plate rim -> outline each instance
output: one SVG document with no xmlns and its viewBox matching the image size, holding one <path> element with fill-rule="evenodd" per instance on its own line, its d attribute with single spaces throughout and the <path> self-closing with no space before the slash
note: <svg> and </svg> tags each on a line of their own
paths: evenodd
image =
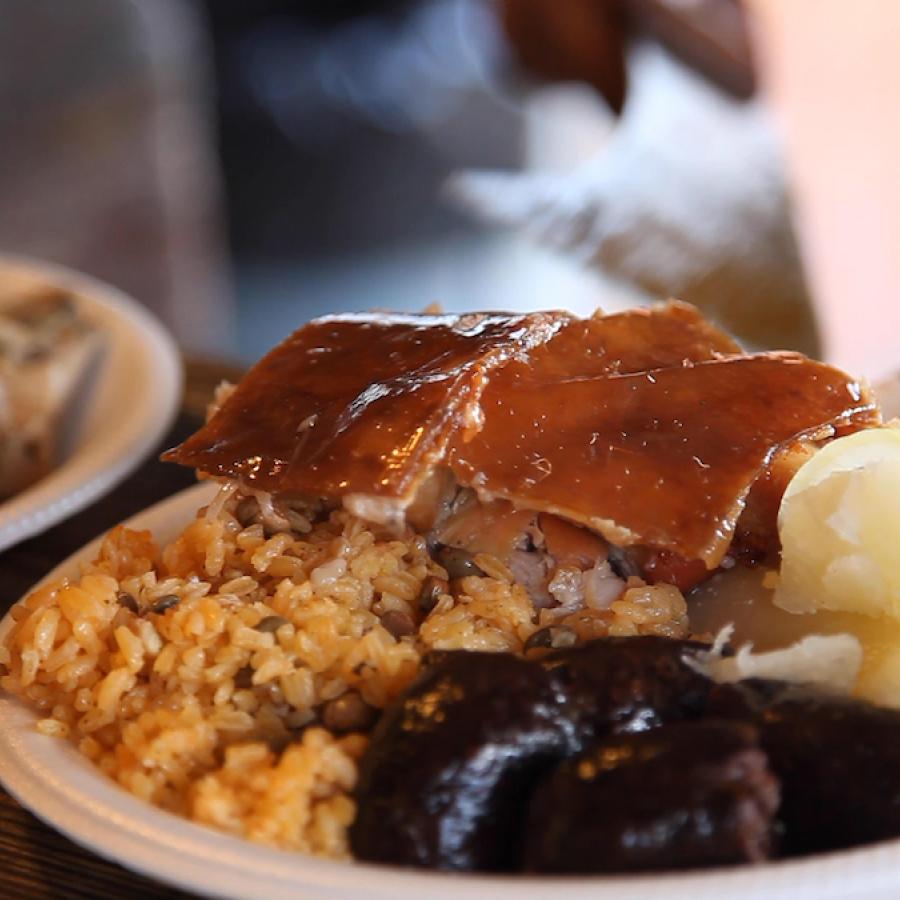
<svg viewBox="0 0 900 900">
<path fill-rule="evenodd" d="M 39 734 L 33 726 L 40 716 L 16 698 L 0 690 L 0 780 L 9 792 L 38 818 L 92 852 L 152 878 L 203 895 L 240 899 L 264 896 L 277 900 L 350 900 L 427 897 L 436 900 L 452 900 L 468 893 L 511 900 L 558 900 L 561 893 L 573 900 L 643 900 L 665 894 L 668 900 L 745 900 L 764 896 L 768 900 L 827 900 L 895 897 L 900 883 L 900 839 L 855 849 L 766 864 L 663 875 L 538 877 L 466 874 L 426 873 L 356 862 L 337 862 L 259 845 L 196 823 L 141 801 L 101 773 L 67 741 Z M 122 523 L 152 530 L 157 539 L 168 540 L 213 494 L 214 484 L 202 482 L 163 499 Z M 53 569 L 35 587 L 73 571 L 98 548 L 102 536 L 92 540 Z M 9 612 L 0 623 L 0 638 L 4 637 L 12 623 Z"/>
<path fill-rule="evenodd" d="M 16 272 L 72 292 L 86 313 L 98 310 L 128 330 L 146 349 L 145 359 L 154 359 L 155 365 L 145 367 L 147 376 L 141 386 L 145 390 L 133 414 L 111 431 L 114 439 L 107 447 L 94 451 L 92 462 L 82 447 L 63 460 L 37 482 L 0 503 L 0 552 L 38 534 L 83 509 L 125 479 L 148 455 L 168 430 L 178 410 L 184 378 L 182 361 L 174 340 L 154 314 L 120 289 L 60 264 L 4 252 L 0 256 L 0 275 Z"/>
</svg>

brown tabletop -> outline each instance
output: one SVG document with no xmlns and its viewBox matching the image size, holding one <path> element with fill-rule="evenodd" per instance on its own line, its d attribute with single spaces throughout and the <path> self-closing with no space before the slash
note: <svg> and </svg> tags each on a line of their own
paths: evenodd
<svg viewBox="0 0 900 900">
<path fill-rule="evenodd" d="M 159 448 L 132 476 L 92 506 L 41 535 L 0 554 L 0 616 L 43 575 L 98 534 L 161 499 L 195 483 L 192 471 L 158 462 L 158 452 L 186 437 L 201 422 L 203 406 L 220 378 L 236 376 L 233 367 L 195 360 L 186 365 L 186 389 L 182 412 Z M 78 846 L 42 823 L 0 788 L 0 898 L 7 900 L 15 898 L 126 898 L 133 899 L 191 896 L 131 872 Z"/>
</svg>

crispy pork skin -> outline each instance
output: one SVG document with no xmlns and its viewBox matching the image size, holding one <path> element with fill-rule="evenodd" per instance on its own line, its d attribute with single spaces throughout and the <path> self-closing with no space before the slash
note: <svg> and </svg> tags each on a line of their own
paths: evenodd
<svg viewBox="0 0 900 900">
<path fill-rule="evenodd" d="M 408 510 L 415 527 L 434 528 L 459 488 L 474 492 L 485 508 L 504 500 L 516 513 L 552 515 L 589 528 L 614 547 L 637 548 L 685 587 L 719 564 L 730 548 L 748 497 L 755 498 L 744 534 L 753 549 L 772 550 L 773 517 L 784 483 L 802 456 L 785 450 L 880 422 L 877 407 L 865 387 L 836 369 L 795 354 L 741 354 L 733 341 L 684 304 L 670 303 L 657 308 L 579 319 L 563 312 L 445 316 L 352 315 L 319 318 L 298 331 L 253 368 L 203 429 L 164 456 L 209 474 L 240 479 L 255 488 L 289 497 L 317 498 L 343 505 L 364 520 L 402 525 Z"/>
<path fill-rule="evenodd" d="M 491 369 L 552 336 L 569 317 L 564 313 L 514 315 L 474 313 L 461 316 L 342 315 L 320 318 L 297 331 L 254 366 L 206 426 L 164 457 L 211 474 L 243 479 L 256 488 L 272 492 L 330 498 L 351 498 L 370 519 L 388 519 L 403 512 L 442 457 L 451 434 L 479 429 L 478 399 Z"/>
<path fill-rule="evenodd" d="M 631 374 L 550 380 L 534 364 L 511 363 L 495 374 L 482 397 L 485 425 L 474 440 L 450 442 L 450 463 L 460 482 L 472 484 L 483 494 L 508 499 L 516 506 L 550 512 L 591 527 L 616 546 L 642 545 L 671 551 L 688 560 L 701 560 L 713 569 L 727 552 L 750 488 L 780 446 L 805 434 L 831 433 L 875 420 L 874 405 L 857 383 L 832 367 L 792 354 L 760 354 L 719 359 Z"/>
</svg>

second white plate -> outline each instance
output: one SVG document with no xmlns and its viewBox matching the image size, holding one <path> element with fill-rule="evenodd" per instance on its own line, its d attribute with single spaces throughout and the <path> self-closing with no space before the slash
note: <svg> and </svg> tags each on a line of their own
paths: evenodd
<svg viewBox="0 0 900 900">
<path fill-rule="evenodd" d="M 74 295 L 81 313 L 101 331 L 105 344 L 97 367 L 81 396 L 74 398 L 69 434 L 65 435 L 66 453 L 56 468 L 29 488 L 0 503 L 0 551 L 38 533 L 81 510 L 126 477 L 156 446 L 173 420 L 181 395 L 182 369 L 179 354 L 170 336 L 149 312 L 121 292 L 88 277 L 54 265 L 0 256 L 0 292 L 14 294 L 46 286 L 58 287 Z"/>
</svg>

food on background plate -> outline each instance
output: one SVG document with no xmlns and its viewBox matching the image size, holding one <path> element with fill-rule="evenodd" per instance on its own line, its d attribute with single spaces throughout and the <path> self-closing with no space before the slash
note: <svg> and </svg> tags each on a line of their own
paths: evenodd
<svg viewBox="0 0 900 900">
<path fill-rule="evenodd" d="M 48 473 L 57 462 L 60 428 L 72 399 L 100 348 L 101 339 L 98 331 L 80 314 L 76 303 L 67 292 L 53 289 L 0 297 L 0 497 L 9 497 L 28 487 Z"/>
<path fill-rule="evenodd" d="M 216 498 L 162 549 L 148 533 L 114 528 L 80 578 L 43 586 L 14 609 L 3 653 L 3 687 L 41 710 L 40 731 L 69 738 L 106 773 L 139 797 L 200 822 L 284 849 L 410 865 L 496 871 L 629 871 L 733 863 L 850 845 L 900 833 L 884 784 L 895 783 L 890 737 L 900 729 L 900 713 L 841 695 L 862 685 L 871 648 L 858 612 L 814 639 L 821 614 L 796 616 L 775 608 L 765 589 L 777 576 L 780 543 L 776 520 L 786 488 L 816 455 L 884 428 L 867 387 L 832 367 L 793 353 L 746 354 L 687 305 L 672 304 L 582 320 L 566 313 L 330 316 L 309 323 L 272 351 L 233 388 L 220 391 L 207 425 L 165 456 L 221 483 Z M 733 619 L 739 637 L 749 576 L 759 616 L 801 623 L 782 643 L 807 635 L 794 650 L 760 654 L 713 636 Z M 825 799 L 841 821 L 864 809 L 869 827 L 854 823 L 802 839 L 803 824 L 820 802 L 817 767 L 801 773 L 797 760 L 821 739 L 839 780 Z M 616 806 L 615 814 L 596 822 L 575 795 Z M 874 737 L 863 757 L 853 743 L 856 725 Z M 657 836 L 640 852 L 628 850 L 632 832 Z M 685 774 L 668 792 L 657 791 L 672 766 Z M 843 775 L 867 764 L 880 774 L 856 781 Z M 604 854 L 584 854 L 591 838 L 607 844 Z M 638 784 L 652 786 L 622 807 Z"/>
</svg>

